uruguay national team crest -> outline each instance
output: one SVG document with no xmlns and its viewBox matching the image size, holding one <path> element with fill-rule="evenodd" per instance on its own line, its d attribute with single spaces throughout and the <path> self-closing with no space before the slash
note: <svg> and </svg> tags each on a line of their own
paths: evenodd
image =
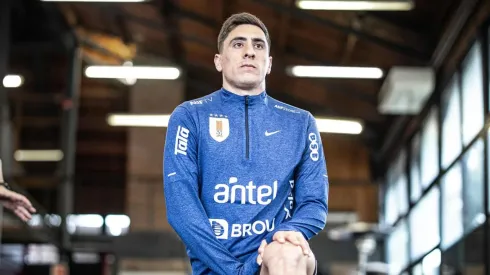
<svg viewBox="0 0 490 275">
<path fill-rule="evenodd" d="M 229 121 L 227 117 L 228 116 L 223 115 L 211 114 L 209 118 L 209 132 L 212 138 L 217 141 L 221 142 L 227 139 L 229 135 Z"/>
</svg>

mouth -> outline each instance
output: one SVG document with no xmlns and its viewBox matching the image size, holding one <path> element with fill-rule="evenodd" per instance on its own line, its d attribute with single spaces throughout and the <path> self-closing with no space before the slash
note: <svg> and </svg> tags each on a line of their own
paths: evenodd
<svg viewBox="0 0 490 275">
<path fill-rule="evenodd" d="M 256 67 L 254 65 L 250 64 L 244 64 L 239 67 L 244 68 L 254 68 L 255 70 Z"/>
</svg>

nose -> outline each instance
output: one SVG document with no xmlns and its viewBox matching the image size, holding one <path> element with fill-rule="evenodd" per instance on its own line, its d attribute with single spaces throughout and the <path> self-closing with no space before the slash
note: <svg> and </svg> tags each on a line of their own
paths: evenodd
<svg viewBox="0 0 490 275">
<path fill-rule="evenodd" d="M 243 57 L 248 58 L 255 58 L 255 51 L 253 45 L 252 45 L 249 43 L 247 43 L 245 47 L 245 56 Z"/>
</svg>

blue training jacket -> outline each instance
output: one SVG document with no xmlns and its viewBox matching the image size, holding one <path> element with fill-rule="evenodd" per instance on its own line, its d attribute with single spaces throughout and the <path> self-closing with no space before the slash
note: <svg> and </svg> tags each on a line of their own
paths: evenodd
<svg viewBox="0 0 490 275">
<path fill-rule="evenodd" d="M 195 275 L 207 274 L 242 275 L 256 274 L 260 268 L 256 261 L 258 248 L 264 238 L 269 244 L 276 231 L 299 231 L 308 241 L 325 227 L 328 208 L 328 178 L 322 143 L 314 117 L 308 112 L 273 99 L 265 91 L 255 96 L 241 96 L 221 89 L 204 97 L 182 103 L 173 111 L 168 125 L 164 153 L 164 191 L 168 221 L 184 243 Z"/>
</svg>

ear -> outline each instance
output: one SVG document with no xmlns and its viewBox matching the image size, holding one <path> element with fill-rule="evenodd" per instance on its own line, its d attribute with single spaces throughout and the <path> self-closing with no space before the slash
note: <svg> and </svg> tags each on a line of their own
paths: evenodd
<svg viewBox="0 0 490 275">
<path fill-rule="evenodd" d="M 267 70 L 267 74 L 270 74 L 272 65 L 272 56 L 269 56 L 269 64 Z"/>
<path fill-rule="evenodd" d="M 222 70 L 221 59 L 221 55 L 219 54 L 215 54 L 214 59 L 214 61 L 215 67 L 218 72 L 221 72 Z"/>
</svg>

